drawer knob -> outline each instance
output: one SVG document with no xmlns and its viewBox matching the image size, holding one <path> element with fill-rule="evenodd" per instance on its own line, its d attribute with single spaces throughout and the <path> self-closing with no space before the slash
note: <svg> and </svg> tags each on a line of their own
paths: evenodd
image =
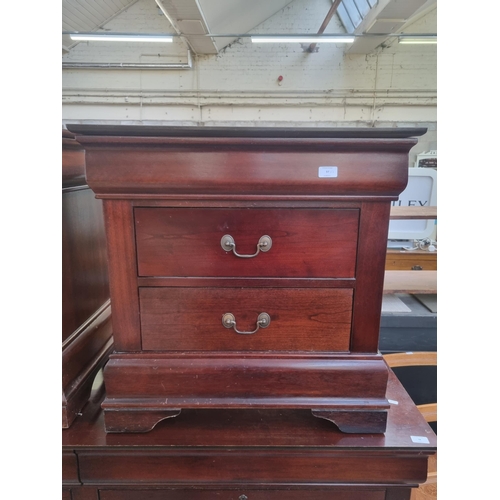
<svg viewBox="0 0 500 500">
<path fill-rule="evenodd" d="M 252 331 L 239 331 L 236 326 L 236 321 L 235 316 L 231 313 L 227 313 L 223 315 L 222 319 L 222 323 L 224 327 L 229 328 L 233 328 L 236 333 L 241 334 L 253 334 L 259 330 L 259 328 L 264 328 L 268 327 L 271 321 L 270 316 L 264 312 L 259 314 L 256 325 L 256 329 Z"/>
<path fill-rule="evenodd" d="M 260 251 L 265 252 L 270 251 L 272 244 L 272 240 L 270 236 L 265 235 L 260 238 L 257 245 L 257 249 L 254 254 L 246 255 L 238 254 L 236 250 L 236 245 L 234 239 L 231 235 L 224 235 L 221 240 L 221 246 L 223 250 L 228 251 L 233 251 L 234 255 L 241 258 L 250 258 L 254 257 L 258 255 Z"/>
</svg>

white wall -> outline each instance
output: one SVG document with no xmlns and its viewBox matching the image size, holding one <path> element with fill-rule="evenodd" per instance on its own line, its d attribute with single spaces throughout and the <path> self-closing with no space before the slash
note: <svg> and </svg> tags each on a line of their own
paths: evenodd
<svg viewBox="0 0 500 500">
<path fill-rule="evenodd" d="M 216 55 L 195 56 L 192 70 L 64 70 L 62 78 L 63 90 L 63 118 L 64 122 L 123 123 L 149 123 L 203 125 L 215 125 L 386 126 L 427 126 L 429 131 L 411 153 L 437 148 L 436 129 L 436 45 L 399 45 L 395 42 L 368 55 L 345 54 L 345 46 L 334 44 L 321 44 L 317 53 L 304 52 L 299 44 L 252 44 L 249 38 L 241 38 Z M 188 48 L 178 37 L 173 44 L 166 44 L 160 48 L 154 44 L 81 43 L 63 57 L 63 61 L 98 62 L 186 62 Z M 331 0 L 296 0 L 254 29 L 254 33 L 317 32 L 331 4 Z M 174 32 L 166 18 L 159 13 L 154 0 L 140 0 L 104 27 L 116 32 Z M 432 11 L 412 26 L 412 32 L 436 32 L 436 11 Z M 327 32 L 344 32 L 340 22 L 335 16 L 328 27 Z M 277 80 L 280 75 L 284 77 L 280 86 Z"/>
</svg>

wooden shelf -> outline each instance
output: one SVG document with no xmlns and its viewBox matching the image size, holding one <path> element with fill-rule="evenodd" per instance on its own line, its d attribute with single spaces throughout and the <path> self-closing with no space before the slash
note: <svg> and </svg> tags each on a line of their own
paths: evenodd
<svg viewBox="0 0 500 500">
<path fill-rule="evenodd" d="M 437 271 L 385 271 L 384 288 L 384 294 L 401 293 L 426 294 L 437 294 Z"/>
<path fill-rule="evenodd" d="M 408 206 L 392 206 L 390 213 L 390 220 L 407 220 L 411 219 L 415 220 L 420 219 L 437 219 L 437 207 L 433 206 L 429 207 Z"/>
</svg>

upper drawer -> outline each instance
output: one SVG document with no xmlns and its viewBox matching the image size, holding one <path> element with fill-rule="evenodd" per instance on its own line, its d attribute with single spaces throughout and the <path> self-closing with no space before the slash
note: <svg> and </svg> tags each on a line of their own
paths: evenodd
<svg viewBox="0 0 500 500">
<path fill-rule="evenodd" d="M 135 219 L 139 276 L 198 277 L 262 277 L 315 278 L 353 278 L 355 271 L 359 211 L 354 209 L 233 209 L 135 208 Z M 225 235 L 232 237 L 235 253 L 246 256 L 253 255 L 259 251 L 254 257 L 239 257 L 231 250 L 225 250 L 220 243 Z M 258 244 L 262 236 L 269 236 L 268 246 L 259 248 Z"/>
</svg>

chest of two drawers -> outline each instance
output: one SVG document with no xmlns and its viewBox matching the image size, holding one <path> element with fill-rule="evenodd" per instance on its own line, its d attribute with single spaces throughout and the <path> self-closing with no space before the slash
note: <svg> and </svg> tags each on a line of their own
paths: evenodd
<svg viewBox="0 0 500 500">
<path fill-rule="evenodd" d="M 286 408 L 309 409 L 314 415 L 332 421 L 344 432 L 385 432 L 388 404 L 385 394 L 389 371 L 377 349 L 390 204 L 405 187 L 408 176 L 408 151 L 424 131 L 324 130 L 287 129 L 133 128 L 82 127 L 79 141 L 86 149 L 87 183 L 103 201 L 106 224 L 115 349 L 104 371 L 106 397 L 103 404 L 106 432 L 147 432 L 163 419 L 179 415 L 183 409 Z"/>
</svg>

